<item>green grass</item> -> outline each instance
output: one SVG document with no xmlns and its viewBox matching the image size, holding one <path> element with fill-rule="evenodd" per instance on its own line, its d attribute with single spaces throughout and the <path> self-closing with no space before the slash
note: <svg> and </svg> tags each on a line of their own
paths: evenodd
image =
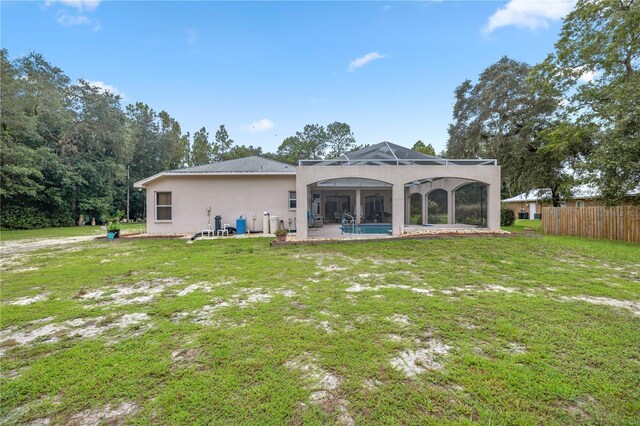
<svg viewBox="0 0 640 426">
<path fill-rule="evenodd" d="M 69 424 L 80 413 L 130 402 L 137 408 L 125 421 L 134 424 L 325 424 L 345 422 L 345 413 L 359 424 L 637 424 L 640 417 L 640 318 L 630 309 L 589 303 L 571 298 L 587 296 L 638 303 L 640 299 L 639 252 L 637 245 L 584 239 L 549 237 L 514 237 L 353 243 L 270 248 L 268 239 L 256 238 L 200 241 L 188 245 L 184 240 L 103 240 L 9 256 L 2 277 L 2 338 L 14 336 L 3 344 L 0 417 L 3 424 L 24 423 L 47 417 L 54 424 Z M 449 346 L 449 353 L 435 356 L 442 369 L 428 369 L 409 378 L 390 363 L 404 351 L 424 349 L 431 342 Z M 106 331 L 86 339 L 62 329 L 19 346 L 17 335 L 78 319 Z M 154 297 L 127 304 L 115 304 L 112 295 L 134 289 L 160 289 Z M 124 314 L 147 314 L 144 322 L 120 329 L 114 325 Z M 319 395 L 318 371 L 337 379 L 338 385 Z M 21 306 L 10 302 L 43 294 L 46 300 Z M 99 289 L 104 294 L 96 299 L 86 298 Z M 394 316 L 407 319 L 404 325 L 393 321 Z M 195 291 L 179 296 L 190 284 Z M 430 295 L 411 290 L 431 291 Z"/>
<path fill-rule="evenodd" d="M 542 222 L 541 220 L 520 219 L 516 219 L 514 224 L 511 226 L 504 226 L 500 229 L 506 230 L 513 233 L 524 233 L 524 229 L 527 228 L 533 229 L 537 233 L 541 232 Z"/>
<path fill-rule="evenodd" d="M 25 239 L 50 238 L 69 237 L 99 235 L 106 234 L 106 231 L 101 230 L 100 226 L 78 226 L 74 227 L 67 227 L 45 228 L 26 230 L 0 230 L 0 240 L 5 241 L 11 241 Z M 123 224 L 121 226 L 122 232 L 136 232 L 142 229 L 146 229 L 146 224 L 142 223 Z"/>
</svg>

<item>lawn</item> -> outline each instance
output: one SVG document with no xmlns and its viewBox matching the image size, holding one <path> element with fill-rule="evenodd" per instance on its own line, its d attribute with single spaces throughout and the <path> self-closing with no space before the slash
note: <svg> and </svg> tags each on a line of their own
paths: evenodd
<svg viewBox="0 0 640 426">
<path fill-rule="evenodd" d="M 500 227 L 504 230 L 514 233 L 524 233 L 525 228 L 533 229 L 535 233 L 536 232 L 541 232 L 542 224 L 541 220 L 516 219 L 513 225 L 505 227 L 506 226 Z"/>
<path fill-rule="evenodd" d="M 136 239 L 90 241 L 14 253 L 3 252 L 1 335 L 2 366 L 0 422 L 7 424 L 49 421 L 53 424 L 365 424 L 576 424 L 637 424 L 640 417 L 640 255 L 638 245 L 570 238 L 506 238 L 440 239 L 277 247 L 262 238 L 197 241 Z"/>
<path fill-rule="evenodd" d="M 72 227 L 45 228 L 26 230 L 0 230 L 0 241 L 11 241 L 27 239 L 65 237 L 88 236 L 95 236 L 106 235 L 106 231 L 99 226 L 76 226 Z M 123 233 L 138 233 L 146 229 L 146 223 L 122 223 L 120 225 Z"/>
</svg>

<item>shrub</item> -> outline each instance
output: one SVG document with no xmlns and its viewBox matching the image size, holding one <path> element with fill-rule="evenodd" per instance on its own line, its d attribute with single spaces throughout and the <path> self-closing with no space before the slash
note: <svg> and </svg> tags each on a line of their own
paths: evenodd
<svg viewBox="0 0 640 426">
<path fill-rule="evenodd" d="M 503 226 L 511 226 L 514 224 L 515 220 L 515 215 L 514 211 L 508 208 L 503 207 L 501 208 L 500 221 L 500 225 Z"/>
</svg>

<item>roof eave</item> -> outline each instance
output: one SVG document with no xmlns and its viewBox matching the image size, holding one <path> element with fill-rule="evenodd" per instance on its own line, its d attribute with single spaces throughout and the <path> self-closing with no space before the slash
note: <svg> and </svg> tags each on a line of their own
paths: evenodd
<svg viewBox="0 0 640 426">
<path fill-rule="evenodd" d="M 147 184 L 162 177 L 171 176 L 275 176 L 279 175 L 286 176 L 291 176 L 296 174 L 295 170 L 287 172 L 212 172 L 162 172 L 149 177 L 134 183 L 134 188 L 145 188 Z"/>
</svg>

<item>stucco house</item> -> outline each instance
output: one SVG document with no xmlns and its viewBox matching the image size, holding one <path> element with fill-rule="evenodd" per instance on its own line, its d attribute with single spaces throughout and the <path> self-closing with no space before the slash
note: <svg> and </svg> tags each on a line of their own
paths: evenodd
<svg viewBox="0 0 640 426">
<path fill-rule="evenodd" d="M 503 206 L 514 211 L 516 218 L 533 219 L 541 219 L 542 205 L 551 206 L 551 191 L 546 188 L 542 188 L 519 194 L 516 196 L 502 200 Z M 571 188 L 571 197 L 560 201 L 560 207 L 576 207 L 578 208 L 604 206 L 599 190 L 591 185 L 583 184 Z M 628 198 L 623 205 L 631 205 L 631 198 L 640 196 L 640 188 L 628 193 Z"/>
<path fill-rule="evenodd" d="M 217 214 L 226 223 L 232 223 L 242 215 L 246 217 L 249 232 L 263 232 L 263 212 L 278 216 L 281 226 L 296 232 L 297 239 L 307 239 L 309 226 L 320 224 L 340 226 L 340 222 L 346 217 L 359 224 L 367 223 L 386 224 L 389 234 L 402 235 L 406 226 L 479 226 L 499 230 L 500 190 L 500 169 L 495 160 L 451 160 L 427 155 L 387 142 L 382 142 L 330 160 L 301 160 L 297 167 L 257 156 L 162 172 L 135 183 L 135 187 L 147 190 L 147 231 L 155 234 L 194 233 L 209 226 Z"/>
</svg>

